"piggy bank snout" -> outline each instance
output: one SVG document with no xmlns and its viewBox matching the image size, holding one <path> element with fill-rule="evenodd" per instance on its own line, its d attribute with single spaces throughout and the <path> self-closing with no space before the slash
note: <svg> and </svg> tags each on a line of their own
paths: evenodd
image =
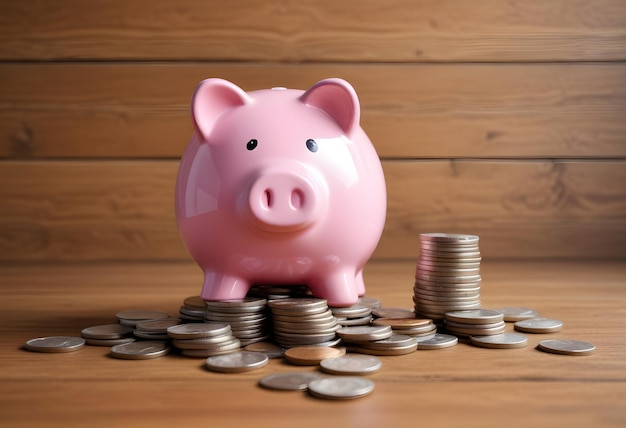
<svg viewBox="0 0 626 428">
<path fill-rule="evenodd" d="M 285 171 L 274 171 L 259 175 L 253 182 L 250 188 L 247 200 L 249 211 L 260 228 L 271 231 L 295 231 L 309 226 L 318 215 L 323 195 L 320 194 L 320 186 L 316 185 L 315 179 L 304 174 Z"/>
</svg>

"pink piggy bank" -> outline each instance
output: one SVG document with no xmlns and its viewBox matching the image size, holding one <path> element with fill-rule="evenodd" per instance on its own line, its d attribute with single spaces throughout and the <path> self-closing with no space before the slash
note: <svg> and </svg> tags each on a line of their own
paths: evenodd
<svg viewBox="0 0 626 428">
<path fill-rule="evenodd" d="M 253 284 L 307 285 L 315 296 L 327 299 L 329 306 L 353 305 L 364 292 L 363 267 L 372 254 L 381 236 L 386 216 L 386 188 L 381 164 L 373 146 L 359 124 L 360 108 L 356 93 L 350 84 L 340 79 L 324 79 L 306 91 L 277 88 L 248 92 L 223 79 L 209 79 L 200 83 L 192 97 L 191 108 L 195 132 L 181 160 L 176 187 L 176 216 L 180 234 L 190 253 L 205 273 L 201 295 L 204 300 L 227 300 L 243 298 Z"/>
</svg>

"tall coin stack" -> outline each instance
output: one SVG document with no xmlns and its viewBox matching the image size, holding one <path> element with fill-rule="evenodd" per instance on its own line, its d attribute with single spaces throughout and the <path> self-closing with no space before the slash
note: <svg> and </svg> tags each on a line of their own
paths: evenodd
<svg viewBox="0 0 626 428">
<path fill-rule="evenodd" d="M 417 264 L 413 297 L 415 313 L 420 316 L 441 320 L 446 312 L 476 309 L 480 308 L 480 264 L 479 237 L 475 235 L 434 233 L 420 234 L 420 252 Z"/>
</svg>

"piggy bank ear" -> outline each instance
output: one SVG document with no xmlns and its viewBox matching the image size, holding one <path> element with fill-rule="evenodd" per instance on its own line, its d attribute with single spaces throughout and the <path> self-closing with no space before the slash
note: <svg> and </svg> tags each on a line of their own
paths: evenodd
<svg viewBox="0 0 626 428">
<path fill-rule="evenodd" d="M 251 98 L 241 88 L 230 82 L 222 79 L 212 78 L 201 82 L 196 89 L 192 97 L 191 104 L 191 113 L 196 130 L 200 133 L 204 140 L 206 141 L 220 118 L 224 114 L 233 108 L 241 106 L 250 102 Z"/>
<path fill-rule="evenodd" d="M 306 104 L 323 110 L 335 120 L 348 136 L 352 135 L 354 131 L 358 128 L 360 119 L 360 107 L 358 98 L 354 89 L 347 81 L 337 78 L 332 78 L 323 80 L 315 84 L 300 97 L 301 101 Z"/>
</svg>

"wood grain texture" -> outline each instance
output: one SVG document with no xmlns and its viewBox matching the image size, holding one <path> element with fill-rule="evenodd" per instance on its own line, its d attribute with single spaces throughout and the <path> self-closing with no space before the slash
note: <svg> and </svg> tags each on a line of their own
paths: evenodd
<svg viewBox="0 0 626 428">
<path fill-rule="evenodd" d="M 376 258 L 416 258 L 419 247 L 419 232 L 453 232 L 478 234 L 481 238 L 481 250 L 485 258 L 626 258 L 626 170 L 624 162 L 475 161 L 384 161 L 388 193 L 388 218 L 383 236 L 375 254 Z M 143 260 L 189 259 L 178 236 L 173 209 L 175 176 L 178 165 L 176 161 L 15 161 L 0 163 L 0 244 L 0 261 Z"/>
<path fill-rule="evenodd" d="M 481 295 L 485 307 L 524 305 L 565 323 L 562 332 L 549 335 L 530 335 L 528 348 L 501 350 L 475 348 L 463 343 L 447 350 L 421 351 L 404 356 L 382 357 L 382 370 L 368 378 L 375 382 L 374 394 L 361 399 L 339 402 L 313 399 L 303 392 L 278 392 L 261 389 L 255 384 L 265 375 L 278 372 L 315 371 L 314 367 L 292 366 L 274 359 L 264 369 L 240 374 L 216 374 L 203 369 L 203 360 L 173 355 L 150 361 L 125 361 L 107 357 L 108 348 L 88 347 L 71 354 L 43 354 L 26 352 L 19 348 L 29 339 L 46 335 L 78 335 L 84 327 L 115 322 L 115 313 L 130 308 L 158 309 L 175 315 L 184 297 L 198 294 L 202 277 L 193 264 L 116 264 L 44 266 L 0 266 L 1 290 L 0 333 L 4 340 L 0 353 L 0 420 L 5 426 L 84 426 L 86 421 L 93 427 L 130 426 L 162 427 L 202 425 L 223 426 L 288 427 L 350 426 L 365 427 L 413 427 L 417 425 L 443 427 L 527 426 L 578 427 L 623 427 L 626 421 L 623 405 L 626 394 L 625 342 L 620 339 L 626 326 L 624 283 L 626 279 L 626 266 L 622 263 L 483 263 Z M 370 263 L 366 268 L 367 295 L 379 298 L 385 307 L 411 307 L 413 263 Z M 585 357 L 569 357 L 542 353 L 533 348 L 545 338 L 562 338 L 590 341 L 597 346 L 595 354 Z"/>
<path fill-rule="evenodd" d="M 495 61 L 585 61 L 626 59 L 626 6 L 622 0 L 514 0 L 490 0 L 477 2 L 460 0 L 406 0 L 378 1 L 286 0 L 278 2 L 239 0 L 226 2 L 191 0 L 173 2 L 142 0 L 54 1 L 23 0 L 18 2 L 3 2 L 0 6 L 0 58 L 7 60 L 95 59 L 100 60 L 227 60 L 296 62 L 327 61 L 354 62 Z"/>
<path fill-rule="evenodd" d="M 353 84 L 359 95 L 362 107 L 362 124 L 382 157 L 485 158 L 605 158 L 626 156 L 626 64 L 533 64 L 375 65 L 353 64 L 337 65 L 317 64 L 299 65 L 215 63 L 210 64 L 3 64 L 0 68 L 0 157 L 89 158 L 179 158 L 192 132 L 189 110 L 189 99 L 196 85 L 206 77 L 224 77 L 249 90 L 281 86 L 305 89 L 324 77 L 343 77 Z"/>
</svg>

